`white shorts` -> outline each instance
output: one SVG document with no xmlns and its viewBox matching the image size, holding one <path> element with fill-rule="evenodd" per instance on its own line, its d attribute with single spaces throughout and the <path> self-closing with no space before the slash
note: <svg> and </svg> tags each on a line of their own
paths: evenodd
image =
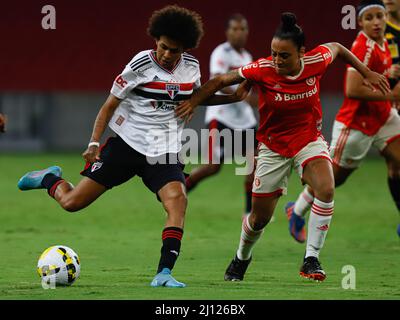
<svg viewBox="0 0 400 320">
<path fill-rule="evenodd" d="M 361 162 L 372 146 L 376 147 L 380 152 L 391 142 L 400 137 L 400 117 L 396 109 L 392 108 L 391 112 L 387 121 L 374 136 L 369 136 L 358 130 L 348 128 L 343 123 L 336 121 L 334 122 L 331 145 L 331 155 L 333 163 L 343 168 L 352 169 L 358 168 Z"/>
<path fill-rule="evenodd" d="M 328 144 L 326 142 L 321 136 L 317 140 L 308 144 L 302 149 L 292 158 L 286 158 L 272 151 L 265 145 L 261 143 L 258 152 L 255 175 L 252 192 L 254 197 L 265 197 L 286 194 L 287 190 L 288 180 L 293 168 L 294 167 L 302 179 L 303 173 L 303 169 L 308 162 L 318 158 L 324 158 L 331 161 Z"/>
</svg>

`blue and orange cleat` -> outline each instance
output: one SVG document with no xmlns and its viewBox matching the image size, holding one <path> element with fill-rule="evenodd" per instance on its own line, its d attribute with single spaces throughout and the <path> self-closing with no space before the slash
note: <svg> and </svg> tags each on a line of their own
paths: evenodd
<svg viewBox="0 0 400 320">
<path fill-rule="evenodd" d="M 41 183 L 45 175 L 51 173 L 59 177 L 61 177 L 62 173 L 62 169 L 58 166 L 52 166 L 48 168 L 43 170 L 37 171 L 32 171 L 27 173 L 22 177 L 19 180 L 17 185 L 19 189 L 23 191 L 27 190 L 36 189 L 44 189 L 44 188 Z"/>
<path fill-rule="evenodd" d="M 293 202 L 288 202 L 285 207 L 285 211 L 289 222 L 289 231 L 291 235 L 296 241 L 300 243 L 304 243 L 306 240 L 305 219 L 293 213 L 295 203 Z"/>
<path fill-rule="evenodd" d="M 175 279 L 173 278 L 171 274 L 171 270 L 167 268 L 163 268 L 162 271 L 155 276 L 150 285 L 153 287 L 162 287 L 181 288 L 186 287 L 186 284 L 179 282 Z"/>
</svg>

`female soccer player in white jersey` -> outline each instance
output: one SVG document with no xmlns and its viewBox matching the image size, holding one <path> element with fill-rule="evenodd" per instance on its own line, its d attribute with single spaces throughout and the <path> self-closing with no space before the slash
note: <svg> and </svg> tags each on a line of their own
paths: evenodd
<svg viewBox="0 0 400 320">
<path fill-rule="evenodd" d="M 304 182 L 313 187 L 315 194 L 309 226 L 310 231 L 303 263 L 300 272 L 301 276 L 317 280 L 325 280 L 325 275 L 318 258 L 327 233 L 333 212 L 334 179 L 328 147 L 321 134 L 321 123 L 322 113 L 319 95 L 320 88 L 319 81 L 329 65 L 337 57 L 350 64 L 362 74 L 366 84 L 373 88 L 372 84 L 378 85 L 383 92 L 389 92 L 388 84 L 385 77 L 371 71 L 349 51 L 337 42 L 318 46 L 310 52 L 305 53 L 305 37 L 303 31 L 296 23 L 296 17 L 290 13 L 283 13 L 282 23 L 275 33 L 271 45 L 272 56 L 260 59 L 237 70 L 217 77 L 209 81 L 190 99 L 177 108 L 177 114 L 183 118 L 191 114 L 196 106 L 222 87 L 242 82 L 246 79 L 252 82 L 259 92 L 259 103 L 260 121 L 256 139 L 260 142 L 253 187 L 252 210 L 250 215 L 244 217 L 240 241 L 236 255 L 226 270 L 225 281 L 241 281 L 252 258 L 252 250 L 272 216 L 280 196 L 286 192 L 288 178 L 292 168 L 296 169 Z"/>
<path fill-rule="evenodd" d="M 86 207 L 106 191 L 127 181 L 136 175 L 140 177 L 146 186 L 160 199 L 167 214 L 167 219 L 162 234 L 162 248 L 157 273 L 152 282 L 151 286 L 184 287 L 183 283 L 177 281 L 170 275 L 180 251 L 187 201 L 185 191 L 185 179 L 183 173 L 183 166 L 178 160 L 177 154 L 181 148 L 181 137 L 183 122 L 176 117 L 174 110 L 180 101 L 188 99 L 196 88 L 200 86 L 200 69 L 198 60 L 183 50 L 197 47 L 203 34 L 201 17 L 196 13 L 177 6 L 168 6 L 160 10 L 155 11 L 149 21 L 148 33 L 156 40 L 156 50 L 148 50 L 138 53 L 126 66 L 122 73 L 116 77 L 109 96 L 97 115 L 89 145 L 83 156 L 87 164 L 81 173 L 84 177 L 75 188 L 61 177 L 61 167 L 54 166 L 41 171 L 29 172 L 19 180 L 18 187 L 22 190 L 46 188 L 48 192 L 65 210 L 73 212 Z M 99 142 L 108 124 L 117 135 L 108 139 L 105 145 L 99 148 Z M 214 98 L 214 104 L 229 103 L 237 100 L 234 95 Z"/>
<path fill-rule="evenodd" d="M 387 162 L 389 170 L 388 179 L 390 190 L 395 203 L 400 205 L 400 179 L 398 170 L 392 170 L 400 167 L 400 118 L 397 112 L 392 106 L 392 101 L 400 101 L 400 85 L 396 85 L 390 94 L 384 95 L 378 91 L 373 92 L 362 86 L 363 79 L 361 74 L 349 66 L 347 70 L 345 85 L 345 100 L 338 113 L 333 127 L 331 147 L 331 152 L 336 187 L 341 186 L 360 164 L 372 146 L 378 149 Z M 385 8 L 383 2 L 379 0 L 364 0 L 358 7 L 358 19 L 361 29 L 352 47 L 352 51 L 367 67 L 389 78 L 391 65 L 391 55 L 388 44 L 384 37 L 385 27 Z M 311 206 L 315 194 L 312 186 L 307 186 L 300 195 L 295 203 L 289 202 L 286 206 L 286 212 L 289 217 L 289 228 L 293 237 L 300 242 L 305 234 L 303 218 Z M 400 224 L 397 231 L 400 236 Z"/>
</svg>

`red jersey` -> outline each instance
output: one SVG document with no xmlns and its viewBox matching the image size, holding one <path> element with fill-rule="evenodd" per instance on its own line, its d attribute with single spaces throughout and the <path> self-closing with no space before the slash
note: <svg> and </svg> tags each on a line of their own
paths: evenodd
<svg viewBox="0 0 400 320">
<path fill-rule="evenodd" d="M 344 123 L 347 127 L 358 130 L 369 136 L 375 135 L 387 120 L 389 116 L 391 108 L 391 101 L 366 101 L 351 99 L 346 97 L 336 117 L 337 121 Z M 388 77 L 392 61 L 390 51 L 386 39 L 382 48 L 376 42 L 369 38 L 364 32 L 360 32 L 353 44 L 351 51 L 366 65 L 373 71 L 384 75 Z M 347 72 L 349 72 L 350 66 L 347 66 Z M 346 79 L 344 84 L 346 85 Z"/>
<path fill-rule="evenodd" d="M 239 73 L 245 78 L 255 83 L 259 93 L 259 104 L 260 124 L 256 136 L 259 142 L 263 143 L 271 150 L 285 157 L 293 157 L 304 147 L 309 143 L 316 140 L 321 134 L 322 112 L 319 95 L 320 87 L 319 81 L 333 59 L 331 51 L 328 47 L 322 45 L 305 54 L 301 61 L 301 72 L 295 76 L 280 76 L 276 71 L 271 57 L 260 59 L 239 69 Z"/>
</svg>

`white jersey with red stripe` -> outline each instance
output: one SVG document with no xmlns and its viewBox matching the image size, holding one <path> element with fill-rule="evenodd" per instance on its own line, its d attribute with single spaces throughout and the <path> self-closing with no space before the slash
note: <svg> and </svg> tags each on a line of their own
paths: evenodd
<svg viewBox="0 0 400 320">
<path fill-rule="evenodd" d="M 200 87 L 200 69 L 198 60 L 187 53 L 183 53 L 173 70 L 168 70 L 159 65 L 154 50 L 147 50 L 139 53 L 128 63 L 123 71 L 114 81 L 111 92 L 116 97 L 122 100 L 109 123 L 109 127 L 116 133 L 129 145 L 137 151 L 147 156 L 157 156 L 168 153 L 178 153 L 182 147 L 181 138 L 184 122 L 175 116 L 175 108 L 181 101 L 189 99 L 196 88 Z"/>
<path fill-rule="evenodd" d="M 236 103 L 230 104 L 207 107 L 205 119 L 206 124 L 209 124 L 212 120 L 216 120 L 222 123 L 226 126 L 232 129 L 246 129 L 255 127 L 257 123 L 252 107 L 246 101 L 241 101 Z M 212 79 L 215 75 L 224 74 L 232 70 L 234 70 L 246 65 L 252 61 L 252 57 L 249 52 L 244 49 L 239 52 L 232 47 L 228 41 L 215 48 L 211 55 L 210 62 L 210 76 Z M 237 85 L 229 87 L 233 90 L 236 90 Z M 220 91 L 219 94 L 223 94 Z"/>
</svg>

